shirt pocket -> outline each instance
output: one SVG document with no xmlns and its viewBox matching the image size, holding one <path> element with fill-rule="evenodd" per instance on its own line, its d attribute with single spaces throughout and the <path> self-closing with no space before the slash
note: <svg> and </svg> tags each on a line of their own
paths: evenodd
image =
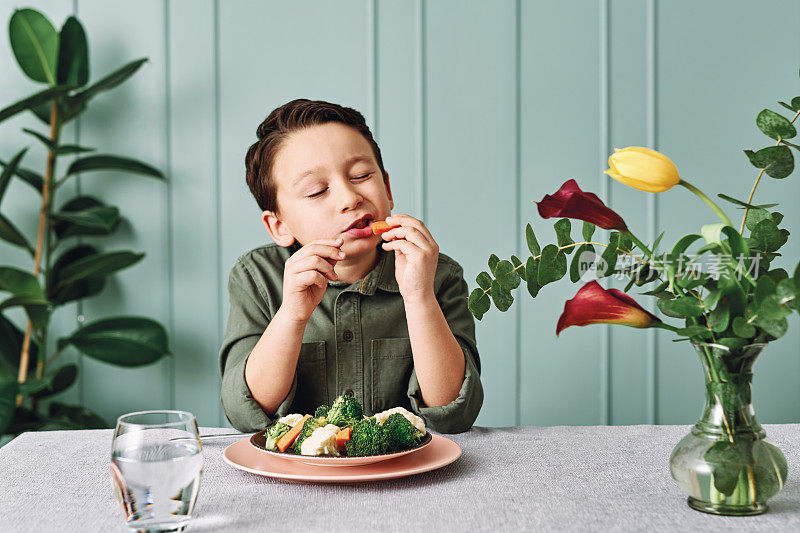
<svg viewBox="0 0 800 533">
<path fill-rule="evenodd" d="M 293 404 L 293 412 L 313 414 L 317 407 L 327 403 L 327 380 L 326 345 L 324 341 L 316 342 L 302 343 L 298 360 L 297 373 L 297 387 Z"/>
<path fill-rule="evenodd" d="M 371 340 L 372 384 L 372 394 L 371 403 L 373 414 L 398 406 L 409 407 L 410 403 L 407 394 L 408 386 L 413 368 L 413 361 L 410 338 L 382 338 Z"/>
</svg>

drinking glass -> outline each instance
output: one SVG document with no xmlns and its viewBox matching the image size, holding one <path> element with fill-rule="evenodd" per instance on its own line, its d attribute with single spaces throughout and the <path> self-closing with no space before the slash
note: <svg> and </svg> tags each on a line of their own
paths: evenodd
<svg viewBox="0 0 800 533">
<path fill-rule="evenodd" d="M 189 522 L 199 489 L 204 460 L 195 417 L 190 412 L 167 410 L 133 412 L 119 417 L 112 443 L 111 470 L 115 493 L 125 515 L 128 526 L 138 531 L 159 532 L 182 531 Z"/>
</svg>

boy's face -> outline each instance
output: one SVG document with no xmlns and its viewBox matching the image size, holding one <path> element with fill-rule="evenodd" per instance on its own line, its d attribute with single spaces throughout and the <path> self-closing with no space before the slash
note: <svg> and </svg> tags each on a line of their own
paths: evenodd
<svg viewBox="0 0 800 533">
<path fill-rule="evenodd" d="M 328 123 L 292 133 L 284 142 L 275 159 L 273 167 L 279 213 L 265 211 L 261 217 L 273 239 L 278 245 L 289 246 L 295 239 L 302 245 L 321 239 L 341 238 L 344 242 L 341 248 L 347 255 L 347 259 L 354 259 L 361 254 L 373 252 L 381 238 L 372 234 L 369 225 L 371 221 L 384 219 L 390 215 L 393 204 L 388 178 L 383 176 L 369 143 L 357 130 L 341 123 Z"/>
</svg>

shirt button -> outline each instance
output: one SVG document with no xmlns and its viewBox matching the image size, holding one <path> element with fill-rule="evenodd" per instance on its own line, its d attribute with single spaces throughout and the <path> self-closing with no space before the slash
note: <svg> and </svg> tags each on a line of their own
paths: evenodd
<svg viewBox="0 0 800 533">
<path fill-rule="evenodd" d="M 352 341 L 353 337 L 353 335 L 352 331 L 348 329 L 343 332 L 343 340 L 347 342 L 348 342 Z"/>
</svg>

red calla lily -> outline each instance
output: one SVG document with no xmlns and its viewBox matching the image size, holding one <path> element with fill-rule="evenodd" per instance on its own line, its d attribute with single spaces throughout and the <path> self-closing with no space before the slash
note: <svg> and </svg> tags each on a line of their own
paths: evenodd
<svg viewBox="0 0 800 533">
<path fill-rule="evenodd" d="M 563 218 L 564 217 L 586 221 L 604 229 L 613 229 L 627 232 L 627 227 L 623 219 L 615 212 L 606 206 L 599 197 L 592 193 L 582 191 L 574 179 L 570 179 L 564 183 L 554 195 L 546 195 L 537 205 L 539 213 L 545 219 L 555 217 Z"/>
<path fill-rule="evenodd" d="M 565 304 L 564 310 L 558 321 L 556 333 L 558 336 L 562 330 L 571 326 L 584 326 L 599 323 L 619 324 L 639 328 L 648 328 L 661 321 L 655 316 L 644 309 L 625 293 L 617 289 L 605 289 L 596 281 L 591 281 L 582 287 L 572 299 L 568 300 Z"/>
</svg>

